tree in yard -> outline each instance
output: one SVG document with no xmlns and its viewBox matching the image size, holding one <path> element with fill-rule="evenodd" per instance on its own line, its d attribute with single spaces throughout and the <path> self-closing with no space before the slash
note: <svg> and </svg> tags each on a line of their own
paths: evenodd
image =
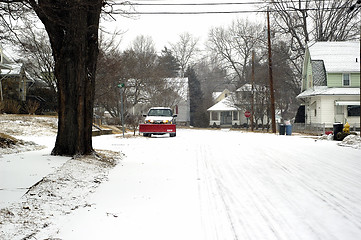
<svg viewBox="0 0 361 240">
<path fill-rule="evenodd" d="M 276 31 L 285 39 L 285 35 L 289 39 L 288 44 L 293 52 L 292 56 L 293 60 L 293 68 L 300 74 L 302 70 L 302 66 L 301 62 L 304 55 L 305 48 L 305 44 L 309 42 L 322 41 L 337 41 L 354 40 L 358 38 L 359 32 L 359 24 L 356 16 L 358 15 L 360 10 L 352 11 L 347 11 L 354 2 L 355 1 L 350 1 L 332 0 L 328 1 L 312 0 L 280 0 L 269 3 L 273 9 L 274 17 L 272 20 L 277 27 Z"/>
<path fill-rule="evenodd" d="M 95 99 L 95 104 L 96 110 L 101 110 L 95 113 L 101 115 L 104 109 L 114 118 L 119 118 L 120 114 L 120 97 L 119 88 L 116 86 L 120 83 L 121 75 L 121 67 L 122 52 L 119 51 L 118 48 L 119 43 L 115 40 L 115 35 L 111 38 L 109 40 L 105 40 L 101 34 L 99 45 L 99 52 L 97 66 L 96 78 Z"/>
<path fill-rule="evenodd" d="M 172 78 L 178 76 L 178 73 L 180 69 L 180 67 L 179 63 L 176 58 L 173 54 L 171 50 L 170 50 L 166 47 L 165 46 L 161 53 L 161 56 L 159 56 L 159 65 L 162 71 L 163 71 L 164 77 Z"/>
<path fill-rule="evenodd" d="M 26 71 L 34 78 L 41 80 L 45 83 L 48 90 L 47 91 L 55 96 L 56 96 L 57 92 L 56 86 L 57 84 L 54 72 L 55 63 L 52 55 L 52 51 L 47 34 L 44 29 L 37 29 L 33 27 L 32 22 L 25 20 L 24 23 L 24 27 L 17 35 L 17 42 L 14 43 L 18 45 L 18 52 L 22 57 L 21 61 L 24 63 Z"/>
<path fill-rule="evenodd" d="M 234 87 L 232 86 L 227 78 L 227 73 L 217 61 L 212 60 L 205 58 L 202 59 L 195 64 L 193 68 L 194 68 L 197 74 L 197 78 L 198 78 L 201 85 L 201 89 L 203 93 L 203 97 L 205 100 L 207 109 L 213 105 L 213 92 L 220 92 L 226 89 L 233 90 Z"/>
<path fill-rule="evenodd" d="M 238 19 L 229 26 L 227 27 L 222 27 L 212 28 L 209 33 L 209 48 L 211 52 L 222 64 L 224 69 L 234 74 L 230 75 L 230 76 L 237 87 L 241 86 L 247 82 L 246 75 L 247 65 L 250 60 L 252 51 L 255 50 L 260 50 L 261 43 L 264 41 L 264 33 L 263 28 L 260 24 L 249 22 L 251 21 Z"/>
<path fill-rule="evenodd" d="M 196 74 L 195 70 L 192 68 L 188 67 L 185 76 L 188 77 L 189 88 L 190 108 L 190 125 L 192 126 L 199 127 L 203 127 L 208 126 L 209 121 L 208 120 L 208 116 L 206 111 L 203 106 L 204 106 L 203 95 L 201 88 L 201 86 Z"/>
<path fill-rule="evenodd" d="M 184 33 L 179 35 L 180 38 L 178 42 L 174 44 L 171 44 L 171 47 L 172 51 L 180 66 L 181 73 L 181 77 L 183 77 L 187 68 L 198 49 L 197 50 L 198 39 L 194 38 L 191 34 L 188 33 Z"/>
<path fill-rule="evenodd" d="M 121 80 L 126 86 L 125 92 L 128 106 L 132 107 L 140 103 L 146 103 L 151 102 L 151 98 L 158 94 L 161 88 L 163 88 L 164 82 L 161 76 L 161 73 L 158 62 L 158 58 L 153 40 L 149 37 L 143 36 L 138 36 L 133 42 L 131 47 L 123 52 L 121 59 Z"/>
<path fill-rule="evenodd" d="M 89 154 L 93 152 L 92 143 L 92 126 L 96 67 L 98 52 L 98 32 L 100 15 L 104 0 L 62 1 L 53 1 L 47 0 L 39 2 L 31 0 L 30 4 L 44 25 L 48 33 L 52 49 L 55 62 L 55 76 L 57 80 L 59 110 L 58 111 L 59 116 L 58 131 L 55 146 L 51 154 L 60 155 Z"/>
<path fill-rule="evenodd" d="M 32 10 L 42 22 L 48 34 L 50 42 L 55 65 L 54 73 L 57 80 L 58 100 L 58 112 L 59 116 L 58 127 L 58 132 L 54 149 L 52 151 L 52 155 L 67 155 L 72 156 L 78 154 L 90 154 L 93 152 L 92 143 L 92 127 L 95 80 L 95 75 L 98 52 L 98 33 L 101 10 L 105 1 L 101 0 L 78 0 L 74 1 L 56 0 L 46 0 L 38 1 L 34 0 L 12 1 L 8 1 L 2 0 L 9 13 L 15 14 L 17 10 L 19 15 L 24 14 L 23 10 Z"/>
</svg>

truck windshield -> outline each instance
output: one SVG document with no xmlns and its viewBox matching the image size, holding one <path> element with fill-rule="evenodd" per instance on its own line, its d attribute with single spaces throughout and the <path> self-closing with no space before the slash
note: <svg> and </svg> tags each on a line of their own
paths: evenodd
<svg viewBox="0 0 361 240">
<path fill-rule="evenodd" d="M 172 115 L 172 111 L 169 109 L 152 109 L 148 112 L 148 116 L 164 116 L 171 117 Z"/>
</svg>

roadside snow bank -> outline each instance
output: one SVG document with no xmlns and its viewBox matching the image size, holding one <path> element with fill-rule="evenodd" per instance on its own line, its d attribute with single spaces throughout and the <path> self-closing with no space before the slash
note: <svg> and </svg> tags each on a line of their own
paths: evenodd
<svg viewBox="0 0 361 240">
<path fill-rule="evenodd" d="M 0 209 L 0 239 L 42 239 L 37 236 L 40 232 L 48 229 L 56 218 L 69 214 L 76 209 L 90 207 L 92 204 L 87 202 L 87 196 L 95 191 L 100 184 L 108 179 L 108 172 L 122 157 L 119 153 L 108 151 L 97 151 L 101 156 L 86 156 L 69 160 L 60 168 L 55 172 L 45 177 L 29 189 L 23 197 L 23 201 L 14 204 L 6 208 Z"/>
<path fill-rule="evenodd" d="M 344 138 L 342 142 L 338 143 L 339 146 L 343 146 L 350 147 L 357 149 L 361 149 L 361 140 L 360 136 L 352 135 L 348 135 L 348 136 Z"/>
<path fill-rule="evenodd" d="M 340 146 L 347 147 L 351 147 L 357 149 L 361 149 L 361 140 L 360 136 L 351 134 L 344 138 L 342 142 L 336 143 Z M 333 136 L 332 134 L 326 135 L 326 134 L 319 137 L 318 140 L 323 140 L 334 141 Z"/>
</svg>

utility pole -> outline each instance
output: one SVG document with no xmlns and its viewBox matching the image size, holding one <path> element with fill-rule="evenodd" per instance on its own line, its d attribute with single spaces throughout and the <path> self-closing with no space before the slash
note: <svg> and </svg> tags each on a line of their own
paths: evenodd
<svg viewBox="0 0 361 240">
<path fill-rule="evenodd" d="M 254 49 L 252 52 L 252 76 L 251 81 L 252 79 L 251 88 L 251 130 L 253 133 L 254 129 L 254 123 L 253 125 L 254 117 L 254 89 L 255 73 L 255 55 Z"/>
<path fill-rule="evenodd" d="M 119 88 L 120 88 L 121 105 L 121 111 L 120 118 L 122 126 L 122 133 L 124 139 L 124 131 L 125 133 L 124 124 L 124 112 L 123 97 L 124 88 L 125 84 L 123 83 L 121 83 L 116 86 Z"/>
<path fill-rule="evenodd" d="M 270 27 L 269 10 L 267 10 L 267 24 L 268 48 L 268 57 L 269 75 L 270 95 L 270 108 L 272 119 L 272 132 L 275 133 L 276 133 L 276 127 L 275 112 L 275 108 L 274 89 L 273 82 L 272 63 L 272 59 L 271 44 Z"/>
</svg>

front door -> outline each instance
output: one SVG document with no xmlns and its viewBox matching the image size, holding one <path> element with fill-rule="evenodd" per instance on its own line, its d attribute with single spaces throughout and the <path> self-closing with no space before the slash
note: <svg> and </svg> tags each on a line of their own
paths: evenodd
<svg viewBox="0 0 361 240">
<path fill-rule="evenodd" d="M 224 111 L 226 112 L 221 112 L 221 125 L 232 125 L 232 112 L 230 111 Z"/>
</svg>

